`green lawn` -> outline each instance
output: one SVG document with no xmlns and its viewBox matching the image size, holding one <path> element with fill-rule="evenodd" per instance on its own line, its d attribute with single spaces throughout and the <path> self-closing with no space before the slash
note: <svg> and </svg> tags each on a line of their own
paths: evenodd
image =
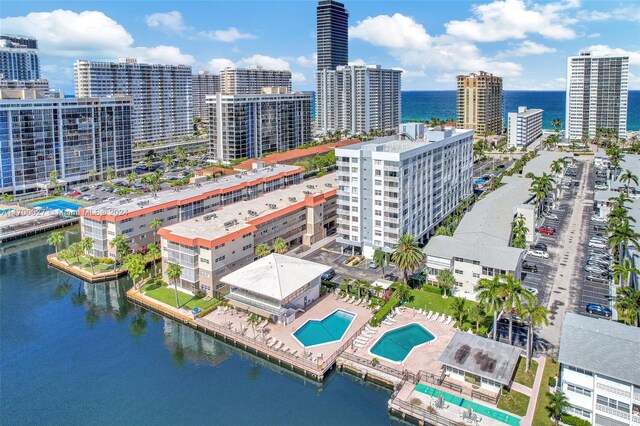
<svg viewBox="0 0 640 426">
<path fill-rule="evenodd" d="M 526 414 L 530 399 L 527 395 L 511 390 L 506 395 L 502 395 L 499 401 L 497 406 L 498 408 L 512 413 L 522 417 L 526 415 Z"/>
<path fill-rule="evenodd" d="M 426 291 L 420 290 L 411 290 L 411 296 L 409 300 L 405 302 L 405 306 L 417 309 L 421 309 L 434 312 L 443 313 L 447 315 L 452 315 L 453 313 L 449 308 L 452 301 L 453 297 L 444 298 L 440 295 Z M 471 324 L 468 320 L 464 320 L 462 329 L 473 328 L 475 331 L 475 324 Z M 467 300 L 465 303 L 465 318 L 466 316 L 466 311 L 472 306 L 478 304 L 475 302 Z M 483 328 L 481 323 L 481 332 Z"/>
<path fill-rule="evenodd" d="M 532 360 L 530 369 L 529 373 L 525 373 L 526 361 L 526 357 L 520 357 L 516 370 L 515 381 L 516 382 L 532 389 L 534 382 L 538 366 L 537 362 L 534 360 Z"/>
<path fill-rule="evenodd" d="M 559 366 L 557 363 L 553 363 L 551 358 L 547 358 L 544 370 L 534 415 L 533 424 L 543 426 L 551 425 L 553 423 L 546 408 L 549 402 L 547 395 L 549 378 L 553 376 L 557 376 L 559 372 Z"/>
<path fill-rule="evenodd" d="M 73 257 L 68 259 L 68 260 L 71 265 L 80 267 L 88 272 L 92 272 L 89 260 L 84 257 L 75 258 Z M 104 272 L 113 270 L 113 265 L 102 263 L 95 263 L 93 267 L 93 272 L 96 274 Z"/>
<path fill-rule="evenodd" d="M 163 285 L 153 283 L 151 284 L 145 284 L 141 289 L 142 293 L 152 298 L 169 305 L 175 308 L 175 290 Z M 180 291 L 178 291 L 178 295 L 180 307 L 191 310 L 197 307 L 203 310 L 220 302 L 216 299 L 211 299 L 199 298 Z"/>
</svg>

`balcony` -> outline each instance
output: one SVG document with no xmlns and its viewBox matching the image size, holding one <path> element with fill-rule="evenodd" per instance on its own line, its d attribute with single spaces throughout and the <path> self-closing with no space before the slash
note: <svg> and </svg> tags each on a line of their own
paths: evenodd
<svg viewBox="0 0 640 426">
<path fill-rule="evenodd" d="M 631 393 L 628 391 L 623 390 L 619 389 L 606 385 L 602 383 L 596 383 L 596 388 L 607 392 L 613 394 L 629 399 L 631 398 Z M 640 395 L 635 395 L 636 400 L 640 400 Z"/>
<path fill-rule="evenodd" d="M 596 404 L 596 410 L 611 415 L 621 418 L 628 421 L 630 418 L 630 414 L 627 412 L 616 409 L 597 403 Z"/>
</svg>

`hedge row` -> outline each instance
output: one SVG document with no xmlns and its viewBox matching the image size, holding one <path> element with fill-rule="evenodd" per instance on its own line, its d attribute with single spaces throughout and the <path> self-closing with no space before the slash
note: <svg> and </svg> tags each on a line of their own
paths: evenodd
<svg viewBox="0 0 640 426">
<path fill-rule="evenodd" d="M 394 296 L 392 296 L 380 309 L 374 316 L 369 323 L 373 326 L 375 326 L 382 322 L 391 311 L 400 303 L 400 299 Z"/>
<path fill-rule="evenodd" d="M 561 419 L 562 423 L 573 426 L 591 426 L 591 423 L 589 421 L 582 419 L 578 417 L 567 414 L 562 414 Z"/>
<path fill-rule="evenodd" d="M 441 295 L 442 295 L 442 289 L 439 287 L 427 284 L 425 284 L 422 286 L 422 290 L 427 292 L 436 294 Z"/>
</svg>

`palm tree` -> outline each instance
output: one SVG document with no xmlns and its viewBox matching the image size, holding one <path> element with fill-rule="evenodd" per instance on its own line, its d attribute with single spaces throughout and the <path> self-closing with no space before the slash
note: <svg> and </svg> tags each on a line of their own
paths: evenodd
<svg viewBox="0 0 640 426">
<path fill-rule="evenodd" d="M 58 179 L 59 175 L 57 171 L 55 170 L 54 170 L 49 173 L 49 184 L 55 188 L 56 187 L 58 183 Z"/>
<path fill-rule="evenodd" d="M 91 267 L 91 271 L 93 275 L 94 273 L 94 258 L 92 255 L 88 254 L 91 250 L 93 247 L 94 242 L 93 238 L 89 237 L 86 237 L 81 240 L 81 244 L 82 250 L 85 255 L 87 255 Z"/>
<path fill-rule="evenodd" d="M 503 299 L 500 294 L 500 290 L 502 284 L 499 276 L 496 276 L 492 279 L 480 279 L 475 289 L 477 293 L 476 297 L 480 304 L 484 306 L 487 311 L 491 311 L 493 314 L 493 339 L 497 341 L 497 318 L 498 312 L 502 310 L 503 304 Z"/>
<path fill-rule="evenodd" d="M 561 120 L 560 118 L 556 118 L 552 120 L 551 124 L 555 129 L 556 133 L 558 133 L 562 124 Z"/>
<path fill-rule="evenodd" d="M 614 305 L 618 311 L 618 315 L 622 318 L 626 324 L 634 324 L 637 328 L 638 324 L 638 316 L 640 309 L 640 290 L 636 290 L 631 287 L 622 287 L 617 290 L 617 293 Z"/>
<path fill-rule="evenodd" d="M 255 327 L 257 324 L 261 322 L 261 318 L 257 315 L 255 313 L 251 313 L 247 319 L 247 321 L 252 327 L 254 338 L 256 338 L 256 334 Z"/>
<path fill-rule="evenodd" d="M 60 244 L 64 241 L 64 237 L 62 233 L 58 231 L 53 231 L 48 237 L 48 241 L 49 245 L 53 245 L 55 249 L 56 254 L 58 254 L 58 248 Z"/>
<path fill-rule="evenodd" d="M 396 286 L 396 290 L 395 293 L 397 297 L 401 299 L 401 303 L 404 304 L 406 300 L 408 300 L 411 296 L 411 290 L 409 286 L 405 283 L 403 282 L 398 282 Z"/>
<path fill-rule="evenodd" d="M 271 253 L 271 250 L 268 244 L 264 243 L 262 243 L 255 247 L 255 255 L 259 258 L 265 257 Z"/>
<path fill-rule="evenodd" d="M 523 306 L 520 313 L 527 321 L 527 352 L 526 372 L 528 373 L 530 369 L 531 360 L 533 353 L 533 348 L 534 326 L 545 326 L 549 324 L 549 311 L 546 307 L 532 303 Z"/>
<path fill-rule="evenodd" d="M 384 266 L 385 268 L 387 262 L 388 256 L 386 252 L 380 248 L 376 248 L 374 252 L 373 258 L 374 264 L 382 269 L 382 273 L 384 277 L 385 272 L 384 271 Z"/>
<path fill-rule="evenodd" d="M 95 177 L 97 173 L 98 172 L 94 169 L 90 169 L 88 173 L 90 178 L 90 181 L 94 181 Z"/>
<path fill-rule="evenodd" d="M 560 175 L 564 169 L 565 165 L 565 162 L 561 159 L 556 159 L 551 163 L 550 168 L 553 173 L 557 176 L 561 176 Z"/>
<path fill-rule="evenodd" d="M 58 259 L 66 262 L 68 266 L 71 266 L 69 260 L 71 256 L 70 252 L 68 249 L 64 249 L 57 252 L 57 255 L 56 255 Z"/>
<path fill-rule="evenodd" d="M 106 177 L 108 181 L 110 181 L 114 179 L 115 175 L 115 171 L 112 167 L 108 167 L 105 172 L 106 172 Z"/>
<path fill-rule="evenodd" d="M 116 258 L 114 264 L 114 271 L 117 265 L 117 264 L 121 263 L 122 259 L 127 255 L 131 253 L 131 250 L 123 234 L 118 234 L 109 243 L 110 247 L 115 248 L 116 252 Z"/>
<path fill-rule="evenodd" d="M 561 391 L 557 391 L 554 393 L 546 393 L 549 400 L 547 407 L 546 407 L 550 415 L 554 420 L 556 426 L 558 426 L 558 423 L 562 415 L 567 408 L 569 408 L 569 404 L 565 394 Z"/>
<path fill-rule="evenodd" d="M 607 240 L 607 246 L 614 251 L 614 258 L 618 258 L 618 263 L 621 263 L 621 259 L 626 248 L 631 244 L 635 245 L 636 247 L 640 247 L 640 234 L 635 231 L 628 221 L 622 221 L 619 223 L 610 224 L 608 230 L 609 236 Z"/>
<path fill-rule="evenodd" d="M 441 226 L 436 229 L 435 236 L 453 236 L 453 231 L 450 227 L 446 226 Z"/>
<path fill-rule="evenodd" d="M 456 284 L 456 280 L 452 272 L 448 268 L 440 271 L 437 275 L 437 281 L 438 285 L 443 291 L 443 297 L 446 298 L 450 289 Z"/>
<path fill-rule="evenodd" d="M 459 329 L 462 326 L 464 314 L 464 310 L 466 301 L 466 299 L 459 297 L 454 297 L 451 302 L 449 309 L 453 312 L 454 316 L 457 320 Z"/>
<path fill-rule="evenodd" d="M 484 311 L 483 305 L 479 304 L 473 304 L 469 309 L 467 313 L 469 320 L 475 323 L 475 331 L 477 335 L 479 331 L 479 326 L 482 321 L 484 321 L 486 314 Z"/>
<path fill-rule="evenodd" d="M 287 252 L 289 248 L 286 242 L 283 238 L 279 237 L 274 240 L 273 245 L 273 251 L 278 254 L 283 254 Z"/>
<path fill-rule="evenodd" d="M 627 192 L 626 190 L 627 196 L 630 192 L 631 188 L 631 183 L 633 182 L 637 187 L 639 183 L 638 177 L 631 172 L 631 171 L 627 169 L 623 173 L 622 172 L 618 178 L 619 181 L 626 184 L 627 188 Z"/>
<path fill-rule="evenodd" d="M 523 302 L 530 304 L 535 304 L 536 300 L 532 293 L 522 287 L 520 280 L 516 279 L 510 274 L 500 276 L 501 286 L 500 285 L 499 295 L 504 301 L 504 307 L 509 311 L 509 344 L 512 344 L 513 328 L 512 330 L 513 318 L 512 311 L 520 312 L 523 306 Z"/>
<path fill-rule="evenodd" d="M 161 227 L 162 225 L 162 220 L 159 219 L 159 218 L 155 218 L 151 220 L 148 225 L 150 229 L 154 231 L 154 244 L 157 244 L 155 231 Z"/>
<path fill-rule="evenodd" d="M 130 185 L 135 182 L 138 176 L 136 172 L 134 171 L 133 171 L 129 173 L 126 178 L 128 184 Z"/>
<path fill-rule="evenodd" d="M 402 270 L 404 278 L 405 285 L 408 285 L 408 278 L 409 274 L 418 268 L 424 259 L 424 254 L 418 245 L 418 241 L 414 237 L 409 234 L 405 234 L 400 237 L 392 255 L 392 260 L 398 268 Z"/>
<path fill-rule="evenodd" d="M 124 259 L 124 264 L 127 269 L 127 273 L 132 280 L 136 289 L 140 288 L 139 287 L 139 281 L 144 277 L 145 267 L 145 263 L 144 258 L 142 254 L 128 254 Z"/>
<path fill-rule="evenodd" d="M 512 242 L 512 246 L 523 249 L 526 248 L 526 237 L 529 231 L 525 224 L 525 219 L 523 215 L 519 214 L 517 218 L 512 223 L 512 231 L 513 237 Z"/>
<path fill-rule="evenodd" d="M 157 264 L 156 260 L 161 256 L 161 251 L 155 243 L 149 243 L 147 246 L 147 250 L 146 254 L 145 261 L 149 262 L 153 262 L 153 270 L 155 276 L 157 273 Z"/>
<path fill-rule="evenodd" d="M 171 281 L 174 285 L 176 304 L 176 308 L 179 308 L 178 286 L 177 281 L 180 277 L 182 272 L 182 267 L 178 264 L 172 263 L 168 265 L 166 272 L 167 276 Z"/>
</svg>

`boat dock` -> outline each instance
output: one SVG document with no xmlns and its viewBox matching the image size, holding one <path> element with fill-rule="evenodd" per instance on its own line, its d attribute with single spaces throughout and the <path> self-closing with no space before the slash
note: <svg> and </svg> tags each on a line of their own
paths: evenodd
<svg viewBox="0 0 640 426">
<path fill-rule="evenodd" d="M 39 234 L 58 229 L 63 228 L 77 224 L 80 220 L 79 217 L 73 217 L 71 218 L 49 221 L 44 220 L 31 222 L 25 225 L 11 225 L 3 226 L 0 230 L 0 244 L 20 239 Z"/>
</svg>

